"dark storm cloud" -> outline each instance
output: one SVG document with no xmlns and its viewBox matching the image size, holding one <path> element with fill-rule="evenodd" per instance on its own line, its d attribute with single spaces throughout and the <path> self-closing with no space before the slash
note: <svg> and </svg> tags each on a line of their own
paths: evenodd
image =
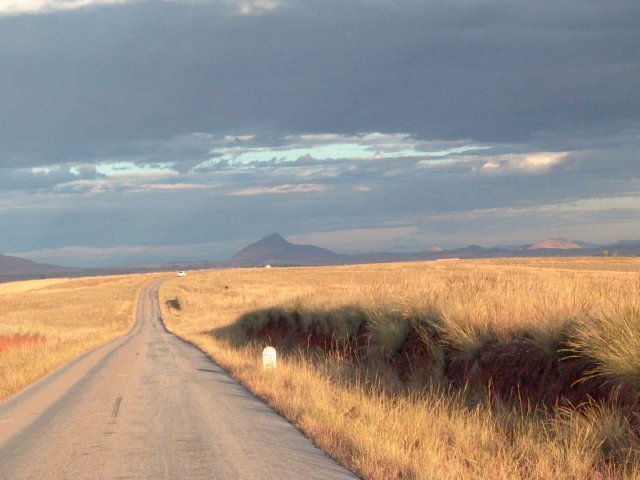
<svg viewBox="0 0 640 480">
<path fill-rule="evenodd" d="M 542 136 L 586 136 L 616 132 L 638 120 L 640 106 L 639 73 L 640 8 L 637 2 L 600 3 L 567 1 L 545 4 L 518 2 L 507 5 L 488 2 L 454 5 L 449 2 L 345 2 L 296 2 L 261 16 L 230 16 L 214 5 L 151 2 L 49 15 L 0 19 L 0 108 L 0 141 L 4 163 L 40 162 L 80 154 L 117 152 L 121 143 L 148 137 L 164 138 L 190 132 L 322 132 L 403 131 L 431 138 L 466 138 L 485 141 L 521 141 Z"/>
</svg>

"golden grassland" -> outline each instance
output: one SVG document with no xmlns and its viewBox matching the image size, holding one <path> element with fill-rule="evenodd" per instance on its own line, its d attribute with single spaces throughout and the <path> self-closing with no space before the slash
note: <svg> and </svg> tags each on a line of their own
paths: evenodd
<svg viewBox="0 0 640 480">
<path fill-rule="evenodd" d="M 304 431 L 316 444 L 366 479 L 471 479 L 558 478 L 569 479 L 640 478 L 640 443 L 637 412 L 623 413 L 614 402 L 589 402 L 575 409 L 570 405 L 539 406 L 522 402 L 518 407 L 492 397 L 492 391 L 452 386 L 443 373 L 443 354 L 470 365 L 487 342 L 507 342 L 523 338 L 553 355 L 588 357 L 595 367 L 588 375 L 604 375 L 636 387 L 640 386 L 640 260 L 627 258 L 584 258 L 580 259 L 505 259 L 308 268 L 239 269 L 196 272 L 164 284 L 160 292 L 163 319 L 170 330 L 194 343 L 249 388 Z M 266 339 L 254 334 L 276 326 L 275 334 L 323 334 L 348 339 L 364 318 L 369 328 L 368 361 L 357 360 L 348 341 L 341 348 L 326 350 L 309 348 L 302 342 L 281 348 L 276 371 L 262 371 L 259 358 Z M 412 365 L 422 375 L 401 379 L 392 367 L 411 325 L 437 332 L 437 341 L 426 335 L 420 337 L 431 358 L 429 365 Z"/>
<path fill-rule="evenodd" d="M 31 280 L 19 281 L 4 283 L 0 283 L 0 295 L 3 295 L 19 293 L 41 289 L 46 287 L 67 282 L 71 280 L 67 278 L 57 278 L 53 279 L 49 279 Z"/>
<path fill-rule="evenodd" d="M 51 371 L 91 348 L 124 334 L 131 328 L 134 318 L 135 303 L 138 289 L 152 277 L 134 275 L 78 279 L 37 280 L 0 284 L 0 341 L 0 376 L 0 402 Z"/>
</svg>

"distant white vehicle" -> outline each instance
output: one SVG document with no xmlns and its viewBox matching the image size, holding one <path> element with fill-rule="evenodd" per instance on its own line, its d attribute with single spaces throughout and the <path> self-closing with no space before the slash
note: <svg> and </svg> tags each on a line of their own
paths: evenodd
<svg viewBox="0 0 640 480">
<path fill-rule="evenodd" d="M 268 265 L 265 265 L 265 268 L 272 268 L 270 264 L 266 264 Z"/>
<path fill-rule="evenodd" d="M 186 277 L 186 272 L 184 271 L 179 271 L 177 275 L 179 276 L 177 277 Z"/>
</svg>

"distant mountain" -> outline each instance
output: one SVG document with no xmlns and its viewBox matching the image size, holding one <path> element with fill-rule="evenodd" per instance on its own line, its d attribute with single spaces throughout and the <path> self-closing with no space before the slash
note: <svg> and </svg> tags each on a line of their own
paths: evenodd
<svg viewBox="0 0 640 480">
<path fill-rule="evenodd" d="M 621 240 L 612 245 L 617 246 L 627 246 L 640 245 L 640 240 Z"/>
<path fill-rule="evenodd" d="M 507 249 L 493 248 L 485 248 L 475 245 L 461 248 L 446 250 L 439 248 L 433 248 L 411 253 L 385 252 L 360 253 L 349 255 L 341 255 L 324 248 L 311 245 L 298 245 L 289 242 L 279 234 L 275 233 L 249 245 L 236 254 L 227 262 L 228 266 L 300 265 L 330 265 L 376 263 L 403 262 L 457 258 L 490 258 L 512 256 L 513 252 Z"/>
<path fill-rule="evenodd" d="M 498 244 L 488 248 L 496 249 L 500 249 L 507 250 L 511 251 L 522 250 L 526 249 L 529 245 L 515 244 Z"/>
<path fill-rule="evenodd" d="M 290 243 L 277 233 L 265 237 L 262 239 L 249 245 L 236 254 L 229 260 L 229 264 L 233 266 L 263 266 L 268 264 L 277 265 L 323 265 L 341 263 L 343 257 L 327 249 L 311 245 L 302 245 Z"/>
<path fill-rule="evenodd" d="M 574 240 L 574 242 L 584 249 L 591 249 L 600 248 L 604 244 L 587 242 L 582 241 Z"/>
<path fill-rule="evenodd" d="M 55 265 L 37 263 L 30 260 L 12 256 L 8 256 L 0 254 L 0 281 L 5 281 L 25 279 L 45 277 L 56 277 L 75 274 L 79 271 L 78 269 L 68 268 Z"/>
<path fill-rule="evenodd" d="M 613 255 L 628 256 L 640 256 L 640 241 L 635 242 L 629 241 L 623 241 L 610 245 L 599 248 L 599 252 L 606 252 Z"/>
<path fill-rule="evenodd" d="M 225 263 L 226 266 L 264 266 L 268 264 L 276 266 L 311 265 L 334 265 L 421 261 L 443 259 L 502 258 L 515 257 L 562 257 L 611 255 L 632 256 L 640 255 L 640 242 L 620 242 L 616 244 L 588 247 L 567 239 L 551 239 L 531 245 L 514 249 L 506 247 L 496 247 L 486 248 L 476 245 L 471 245 L 463 248 L 447 249 L 432 248 L 413 253 L 383 252 L 360 253 L 349 255 L 338 254 L 327 249 L 311 245 L 301 245 L 290 243 L 280 235 L 275 233 L 247 246 Z"/>
<path fill-rule="evenodd" d="M 583 247 L 577 243 L 565 238 L 557 238 L 555 239 L 548 239 L 541 242 L 536 243 L 525 248 L 527 250 L 555 249 L 562 250 L 582 249 Z"/>
</svg>

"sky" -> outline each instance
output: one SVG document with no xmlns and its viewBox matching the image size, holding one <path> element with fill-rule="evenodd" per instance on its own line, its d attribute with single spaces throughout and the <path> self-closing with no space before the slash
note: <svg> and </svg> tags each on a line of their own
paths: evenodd
<svg viewBox="0 0 640 480">
<path fill-rule="evenodd" d="M 524 1 L 310 0 L 0 0 L 0 252 L 68 266 L 97 266 L 187 260 L 225 259 L 247 244 L 275 231 L 296 242 L 311 243 L 343 253 L 378 251 L 416 251 L 431 247 L 519 245 L 557 237 L 600 243 L 640 237 L 640 1 L 601 2 L 590 0 Z"/>
</svg>

